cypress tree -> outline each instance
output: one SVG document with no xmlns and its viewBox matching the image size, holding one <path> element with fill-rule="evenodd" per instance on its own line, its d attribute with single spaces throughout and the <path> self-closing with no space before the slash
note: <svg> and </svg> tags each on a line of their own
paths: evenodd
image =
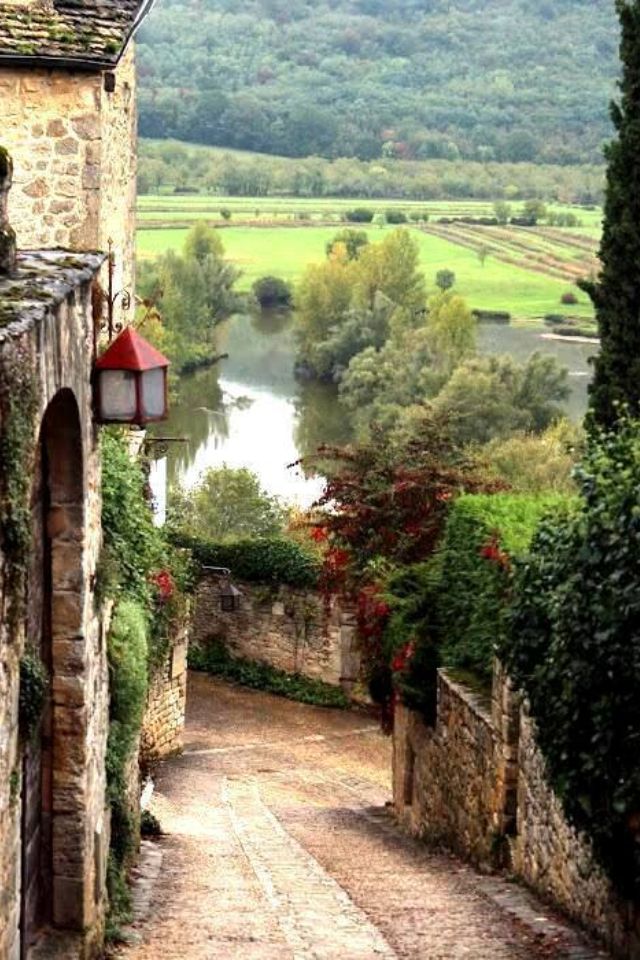
<svg viewBox="0 0 640 960">
<path fill-rule="evenodd" d="M 616 0 L 616 8 L 622 25 L 621 58 L 623 67 L 620 103 L 612 103 L 611 114 L 618 136 L 606 149 L 608 164 L 604 227 L 600 251 L 602 269 L 599 280 L 580 284 L 594 302 L 600 331 L 601 351 L 595 362 L 595 375 L 591 390 L 591 411 L 596 423 L 605 427 L 614 426 L 624 405 L 634 417 L 640 416 L 640 0 Z"/>
</svg>

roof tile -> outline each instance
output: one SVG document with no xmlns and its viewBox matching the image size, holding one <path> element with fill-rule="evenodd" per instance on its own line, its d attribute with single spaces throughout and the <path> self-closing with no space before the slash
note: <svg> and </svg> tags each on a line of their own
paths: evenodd
<svg viewBox="0 0 640 960">
<path fill-rule="evenodd" d="M 89 67 L 95 64 L 96 68 L 115 66 L 125 48 L 132 31 L 151 5 L 150 0 L 54 0 L 53 4 L 42 3 L 22 6 L 0 1 L 0 60 L 56 60 L 77 62 L 79 66 Z"/>
</svg>

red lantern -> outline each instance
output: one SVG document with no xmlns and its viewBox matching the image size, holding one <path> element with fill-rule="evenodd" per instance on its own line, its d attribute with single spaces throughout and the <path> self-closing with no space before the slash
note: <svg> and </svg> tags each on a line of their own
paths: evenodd
<svg viewBox="0 0 640 960">
<path fill-rule="evenodd" d="M 127 327 L 96 362 L 95 401 L 97 420 L 102 423 L 126 423 L 142 426 L 149 423 L 166 420 L 168 416 L 168 399 L 167 380 L 169 360 L 149 343 L 131 327 Z"/>
</svg>

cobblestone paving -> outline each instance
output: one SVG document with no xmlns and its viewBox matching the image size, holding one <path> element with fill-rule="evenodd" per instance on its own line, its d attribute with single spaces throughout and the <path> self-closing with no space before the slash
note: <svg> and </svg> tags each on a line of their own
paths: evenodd
<svg viewBox="0 0 640 960">
<path fill-rule="evenodd" d="M 162 867 L 152 891 L 148 916 L 133 925 L 141 942 L 118 951 L 125 960 L 379 960 L 536 960 L 540 958 L 594 957 L 593 952 L 574 953 L 580 942 L 558 936 L 544 939 L 514 917 L 519 915 L 492 902 L 509 896 L 507 886 L 498 882 L 497 897 L 485 893 L 478 875 L 454 859 L 438 855 L 400 833 L 384 804 L 390 799 L 390 744 L 365 715 L 322 711 L 232 687 L 195 675 L 190 681 L 185 755 L 161 766 L 152 807 L 167 834 L 160 842 L 163 854 Z M 139 899 L 149 900 L 147 887 Z"/>
</svg>

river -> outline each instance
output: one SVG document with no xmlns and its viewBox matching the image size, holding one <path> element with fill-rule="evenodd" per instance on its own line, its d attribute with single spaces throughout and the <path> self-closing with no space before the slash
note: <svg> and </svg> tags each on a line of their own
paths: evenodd
<svg viewBox="0 0 640 960">
<path fill-rule="evenodd" d="M 170 421 L 155 431 L 157 435 L 185 440 L 170 445 L 168 460 L 169 487 L 178 481 L 189 487 L 195 484 L 205 469 L 226 464 L 233 467 L 246 466 L 258 474 L 265 489 L 303 507 L 310 505 L 322 491 L 322 478 L 304 475 L 299 467 L 291 467 L 300 457 L 313 453 L 321 443 L 341 443 L 349 440 L 349 429 L 333 387 L 325 385 L 298 385 L 293 375 L 295 348 L 291 315 L 266 314 L 261 316 L 236 316 L 219 328 L 219 348 L 230 357 L 212 368 L 181 378 L 177 400 L 173 402 Z M 479 350 L 484 353 L 506 353 L 525 361 L 535 350 L 556 356 L 570 371 L 571 393 L 566 413 L 574 419 L 582 418 L 586 409 L 590 369 L 589 360 L 596 348 L 589 344 L 542 339 L 540 325 L 481 325 L 479 329 Z"/>
</svg>

